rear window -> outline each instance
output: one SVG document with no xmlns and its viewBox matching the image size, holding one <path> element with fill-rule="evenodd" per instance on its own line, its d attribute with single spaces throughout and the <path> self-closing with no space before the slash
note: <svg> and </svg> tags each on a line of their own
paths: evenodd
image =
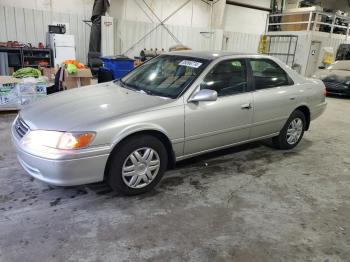
<svg viewBox="0 0 350 262">
<path fill-rule="evenodd" d="M 255 89 L 257 90 L 282 86 L 290 85 L 292 82 L 286 72 L 277 64 L 273 61 L 268 59 L 251 59 L 249 60 L 255 85 Z"/>
</svg>

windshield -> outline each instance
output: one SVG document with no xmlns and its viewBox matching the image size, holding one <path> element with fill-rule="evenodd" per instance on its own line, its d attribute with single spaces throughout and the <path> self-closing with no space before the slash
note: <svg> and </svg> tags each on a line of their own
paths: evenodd
<svg viewBox="0 0 350 262">
<path fill-rule="evenodd" d="M 207 65 L 208 60 L 201 59 L 190 57 L 167 55 L 161 55 L 136 68 L 120 80 L 121 84 L 133 89 L 143 91 L 148 94 L 174 98 L 178 97 L 199 75 Z"/>
<path fill-rule="evenodd" d="M 330 65 L 327 69 L 332 70 L 343 70 L 350 71 L 350 60 L 340 60 L 342 61 L 337 61 Z"/>
</svg>

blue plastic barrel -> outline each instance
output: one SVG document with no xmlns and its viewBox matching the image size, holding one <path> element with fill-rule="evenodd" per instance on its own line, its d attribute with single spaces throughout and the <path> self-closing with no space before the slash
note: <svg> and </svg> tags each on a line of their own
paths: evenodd
<svg viewBox="0 0 350 262">
<path fill-rule="evenodd" d="M 113 74 L 113 79 L 118 79 L 122 77 L 132 70 L 134 67 L 134 60 L 131 59 L 126 57 L 102 57 L 103 67 L 111 70 Z"/>
</svg>

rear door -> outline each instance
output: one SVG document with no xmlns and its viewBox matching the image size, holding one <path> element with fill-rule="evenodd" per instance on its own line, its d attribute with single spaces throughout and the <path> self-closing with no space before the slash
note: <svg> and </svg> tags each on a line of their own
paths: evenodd
<svg viewBox="0 0 350 262">
<path fill-rule="evenodd" d="M 292 79 L 288 75 L 277 63 L 272 60 L 264 58 L 260 58 L 258 59 L 249 59 L 248 65 L 251 71 L 253 85 L 254 87 L 253 97 L 254 103 L 254 109 L 253 124 L 251 132 L 251 138 L 258 138 L 271 135 L 280 131 L 291 113 L 297 105 L 298 90 L 294 86 Z"/>
<path fill-rule="evenodd" d="M 187 155 L 225 146 L 250 139 L 250 129 L 252 121 L 253 112 L 252 107 L 252 94 L 249 89 L 249 80 L 247 73 L 246 61 L 242 59 L 229 59 L 217 63 L 204 78 L 198 88 L 203 89 L 211 89 L 218 92 L 218 98 L 216 101 L 204 102 L 186 102 L 185 107 L 185 154 Z"/>
</svg>

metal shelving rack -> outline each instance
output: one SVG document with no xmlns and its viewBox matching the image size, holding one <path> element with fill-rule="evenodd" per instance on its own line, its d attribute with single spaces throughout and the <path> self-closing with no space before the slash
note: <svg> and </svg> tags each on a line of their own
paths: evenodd
<svg viewBox="0 0 350 262">
<path fill-rule="evenodd" d="M 53 67 L 52 51 L 48 48 L 41 48 L 19 47 L 0 47 L 0 52 L 5 52 L 15 54 L 17 55 L 20 61 L 20 64 L 15 65 L 9 64 L 10 67 L 15 67 L 16 69 L 26 67 L 38 67 L 39 65 L 37 62 L 41 60 L 43 61 L 47 61 L 48 63 L 47 67 Z"/>
</svg>

